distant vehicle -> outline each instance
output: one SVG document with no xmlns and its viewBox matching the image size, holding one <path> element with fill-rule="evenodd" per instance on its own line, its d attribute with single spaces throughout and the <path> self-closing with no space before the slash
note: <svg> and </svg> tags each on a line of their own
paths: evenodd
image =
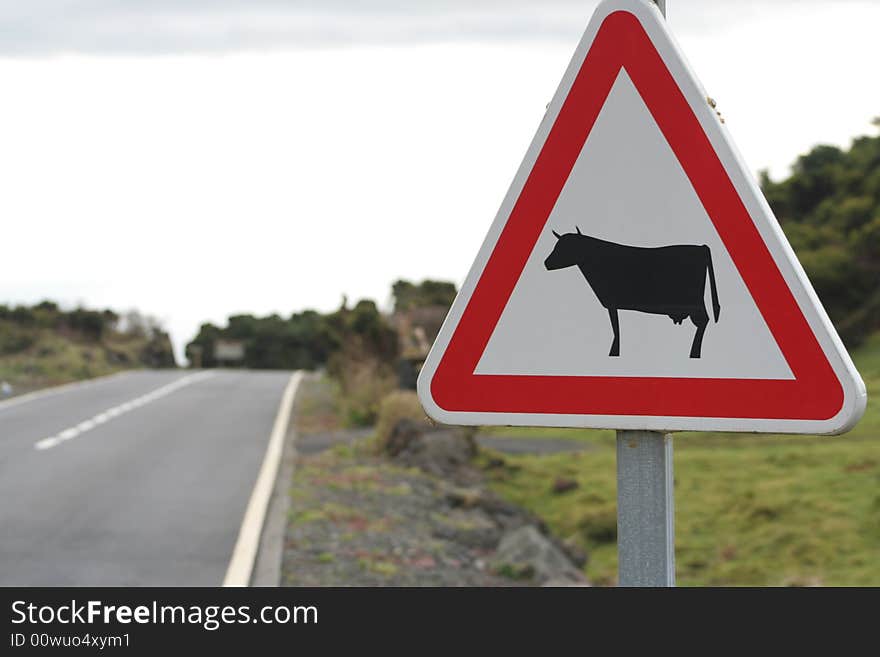
<svg viewBox="0 0 880 657">
<path fill-rule="evenodd" d="M 14 390 L 11 384 L 6 381 L 2 381 L 0 384 L 0 397 L 4 397 L 3 398 L 11 396 L 13 394 Z"/>
</svg>

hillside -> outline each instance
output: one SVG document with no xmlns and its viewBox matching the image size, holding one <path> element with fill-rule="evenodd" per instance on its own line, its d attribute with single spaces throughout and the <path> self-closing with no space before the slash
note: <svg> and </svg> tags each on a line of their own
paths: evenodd
<svg viewBox="0 0 880 657">
<path fill-rule="evenodd" d="M 169 337 L 155 322 L 134 312 L 121 316 L 111 310 L 97 311 L 80 308 L 65 312 L 52 302 L 44 302 L 33 307 L 0 305 L 0 382 L 8 382 L 16 394 L 43 387 L 107 374 L 126 369 L 144 367 L 176 367 Z"/>
</svg>

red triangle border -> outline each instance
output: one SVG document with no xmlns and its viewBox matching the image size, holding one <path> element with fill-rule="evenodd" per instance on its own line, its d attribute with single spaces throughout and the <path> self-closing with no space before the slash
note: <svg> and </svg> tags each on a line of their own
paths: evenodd
<svg viewBox="0 0 880 657">
<path fill-rule="evenodd" d="M 741 418 L 826 420 L 835 416 L 844 404 L 844 390 L 699 121 L 638 19 L 628 11 L 615 11 L 604 19 L 442 356 L 430 384 L 432 399 L 447 412 Z M 796 378 L 789 380 L 649 377 L 481 375 L 474 372 L 519 277 L 621 69 L 625 69 L 682 166 Z"/>
</svg>

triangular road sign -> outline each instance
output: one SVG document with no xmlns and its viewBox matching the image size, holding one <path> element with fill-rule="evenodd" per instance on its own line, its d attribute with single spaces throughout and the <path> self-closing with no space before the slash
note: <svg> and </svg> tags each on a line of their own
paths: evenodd
<svg viewBox="0 0 880 657">
<path fill-rule="evenodd" d="M 419 395 L 429 415 L 444 423 L 564 426 L 657 430 L 704 430 L 839 433 L 852 427 L 866 408 L 866 389 L 770 209 L 653 3 L 641 0 L 605 0 L 596 11 L 419 376 Z"/>
</svg>

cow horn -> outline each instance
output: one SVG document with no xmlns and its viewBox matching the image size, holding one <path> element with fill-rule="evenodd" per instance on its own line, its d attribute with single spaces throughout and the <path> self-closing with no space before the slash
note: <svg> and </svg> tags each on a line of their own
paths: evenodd
<svg viewBox="0 0 880 657">
<path fill-rule="evenodd" d="M 580 231 L 579 227 L 576 226 L 576 230 L 578 235 L 582 235 L 581 231 Z"/>
<path fill-rule="evenodd" d="M 557 239 L 561 238 L 561 235 L 555 231 L 551 231 Z"/>
</svg>

